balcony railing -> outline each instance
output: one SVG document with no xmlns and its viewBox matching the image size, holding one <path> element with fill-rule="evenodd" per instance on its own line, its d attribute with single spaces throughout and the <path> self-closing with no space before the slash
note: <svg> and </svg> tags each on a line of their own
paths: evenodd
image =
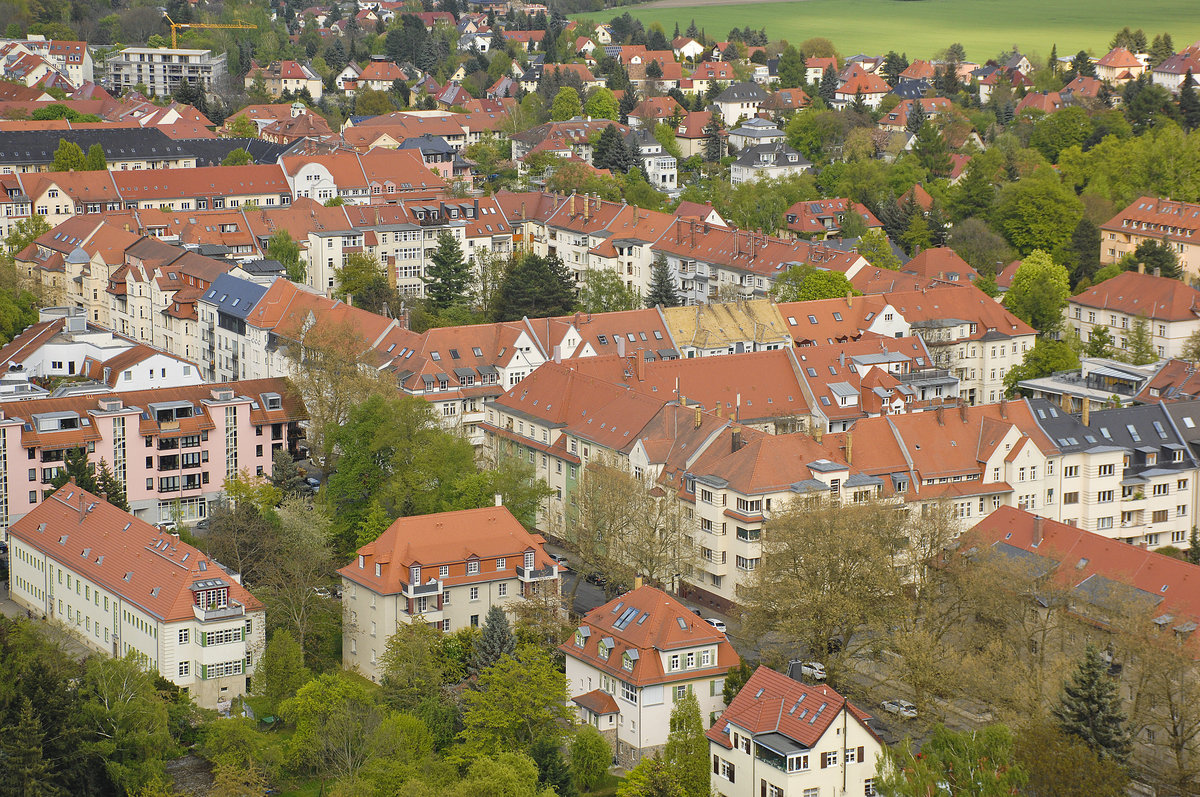
<svg viewBox="0 0 1200 797">
<path fill-rule="evenodd" d="M 533 581 L 554 578 L 557 572 L 557 566 L 548 566 L 541 568 L 526 568 L 522 566 L 517 566 L 516 571 L 519 579 L 523 581 Z"/>
<path fill-rule="evenodd" d="M 442 589 L 442 585 L 440 581 L 435 581 L 430 583 L 414 585 L 408 584 L 404 586 L 403 593 L 406 597 L 413 598 L 415 597 L 437 595 Z"/>
<path fill-rule="evenodd" d="M 197 620 L 204 622 L 208 621 L 221 620 L 241 616 L 245 614 L 245 607 L 241 604 L 232 600 L 229 604 L 223 607 L 203 608 L 199 606 L 193 605 L 194 614 Z"/>
</svg>

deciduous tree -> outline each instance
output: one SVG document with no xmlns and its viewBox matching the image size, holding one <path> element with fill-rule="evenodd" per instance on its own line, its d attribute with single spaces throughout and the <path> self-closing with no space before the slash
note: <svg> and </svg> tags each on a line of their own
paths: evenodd
<svg viewBox="0 0 1200 797">
<path fill-rule="evenodd" d="M 609 269 L 590 269 L 585 272 L 580 299 L 581 310 L 591 313 L 611 312 L 635 309 L 641 305 L 641 299 L 636 289 L 627 286 L 619 274 Z"/>
<path fill-rule="evenodd" d="M 1040 250 L 1034 250 L 1024 259 L 1014 275 L 1004 301 L 1005 306 L 1014 314 L 1041 332 L 1046 333 L 1056 331 L 1062 325 L 1062 311 L 1070 294 L 1069 279 L 1065 268 L 1053 261 L 1049 255 Z"/>
<path fill-rule="evenodd" d="M 844 297 L 848 293 L 857 294 L 848 278 L 842 272 L 820 269 L 808 265 L 791 267 L 775 280 L 771 290 L 772 299 L 777 302 L 804 301 Z"/>
<path fill-rule="evenodd" d="M 599 784 L 609 768 L 612 758 L 612 749 L 599 731 L 589 724 L 584 724 L 575 732 L 570 745 L 570 764 L 573 780 L 577 789 L 581 791 L 589 791 Z"/>
<path fill-rule="evenodd" d="M 268 713 L 273 713 L 283 701 L 295 695 L 298 690 L 311 679 L 311 674 L 304 664 L 303 650 L 289 631 L 284 628 L 274 632 L 260 658 L 253 677 L 254 692 L 266 700 Z"/>
<path fill-rule="evenodd" d="M 505 655 L 480 674 L 476 689 L 464 693 L 463 731 L 459 734 L 468 753 L 493 755 L 501 751 L 528 749 L 534 740 L 544 736 L 560 740 L 572 714 L 567 707 L 567 693 L 565 676 L 557 670 L 548 653 L 531 646 L 521 646 L 515 656 Z"/>
<path fill-rule="evenodd" d="M 286 229 L 281 229 L 268 238 L 266 253 L 267 257 L 277 261 L 284 266 L 288 279 L 296 283 L 301 283 L 305 282 L 306 270 L 301 258 L 301 249 L 299 243 L 295 241 Z"/>
<path fill-rule="evenodd" d="M 697 697 L 689 690 L 682 698 L 677 698 L 669 720 L 669 733 L 663 753 L 663 760 L 674 773 L 676 779 L 688 797 L 708 797 L 711 791 L 709 773 L 709 747 Z"/>
</svg>

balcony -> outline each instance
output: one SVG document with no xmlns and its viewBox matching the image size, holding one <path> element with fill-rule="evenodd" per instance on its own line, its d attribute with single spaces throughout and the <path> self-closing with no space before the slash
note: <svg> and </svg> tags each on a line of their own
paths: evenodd
<svg viewBox="0 0 1200 797">
<path fill-rule="evenodd" d="M 519 580 L 527 582 L 551 579 L 557 577 L 557 566 L 550 565 L 542 568 L 526 568 L 522 566 L 517 566 L 516 570 Z"/>
<path fill-rule="evenodd" d="M 413 598 L 425 596 L 434 596 L 441 592 L 442 588 L 441 582 L 436 580 L 425 584 L 413 585 L 409 584 L 405 584 L 401 594 L 408 598 Z"/>
<path fill-rule="evenodd" d="M 217 607 L 206 609 L 193 605 L 193 609 L 196 619 L 202 622 L 221 620 L 242 616 L 245 614 L 245 607 L 239 603 L 234 601 L 223 607 Z"/>
</svg>

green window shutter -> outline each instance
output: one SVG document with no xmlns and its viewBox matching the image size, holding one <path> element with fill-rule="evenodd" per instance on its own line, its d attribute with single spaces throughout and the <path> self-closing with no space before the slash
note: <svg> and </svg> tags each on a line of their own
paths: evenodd
<svg viewBox="0 0 1200 797">
<path fill-rule="evenodd" d="M 202 680 L 207 680 L 207 665 L 201 663 L 200 668 L 200 676 Z"/>
<path fill-rule="evenodd" d="M 202 631 L 199 634 L 199 640 L 201 647 L 207 647 L 207 634 Z"/>
</svg>

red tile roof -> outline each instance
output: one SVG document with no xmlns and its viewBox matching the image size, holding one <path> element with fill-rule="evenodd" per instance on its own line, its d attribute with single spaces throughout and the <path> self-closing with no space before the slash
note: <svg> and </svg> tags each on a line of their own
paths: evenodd
<svg viewBox="0 0 1200 797">
<path fill-rule="evenodd" d="M 844 709 L 874 737 L 879 738 L 864 721 L 871 716 L 850 703 L 840 694 L 828 686 L 803 684 L 761 665 L 741 689 L 719 719 L 706 733 L 708 738 L 727 748 L 733 747 L 728 735 L 731 724 L 751 734 L 779 733 L 809 749 L 818 743 Z"/>
<path fill-rule="evenodd" d="M 968 264 L 953 250 L 948 247 L 935 247 L 921 251 L 901 268 L 905 272 L 932 279 L 939 282 L 973 282 L 979 278 L 978 272 Z"/>
<path fill-rule="evenodd" d="M 896 309 L 910 324 L 930 320 L 959 319 L 973 323 L 978 327 L 969 339 L 979 339 L 990 332 L 1008 337 L 1035 334 L 1035 330 L 973 285 L 954 286 L 941 285 L 922 291 L 905 291 L 888 293 L 887 298 Z"/>
<path fill-rule="evenodd" d="M 1155 321 L 1193 321 L 1200 316 L 1200 292 L 1178 280 L 1130 271 L 1125 271 L 1073 297 L 1069 301 L 1085 307 L 1115 311 L 1134 316 L 1142 316 Z"/>
<path fill-rule="evenodd" d="M 611 695 L 599 689 L 596 689 L 590 692 L 574 697 L 572 701 L 595 714 L 600 716 L 619 713 L 619 706 Z"/>
<path fill-rule="evenodd" d="M 1142 68 L 1143 64 L 1136 56 L 1124 47 L 1114 47 L 1095 63 L 1099 66 L 1103 66 L 1118 69 Z"/>
<path fill-rule="evenodd" d="M 615 598 L 583 615 L 580 627 L 589 631 L 581 648 L 571 639 L 559 646 L 559 650 L 569 656 L 611 673 L 622 680 L 641 686 L 722 675 L 740 661 L 738 655 L 723 633 L 705 622 L 672 596 L 652 586 L 642 586 Z M 699 667 L 671 672 L 664 670 L 661 653 L 692 648 L 702 646 L 716 646 L 717 658 L 707 669 Z M 631 670 L 624 668 L 622 662 L 625 651 L 637 651 Z M 597 649 L 605 639 L 613 643 L 607 658 L 600 657 Z"/>
</svg>

